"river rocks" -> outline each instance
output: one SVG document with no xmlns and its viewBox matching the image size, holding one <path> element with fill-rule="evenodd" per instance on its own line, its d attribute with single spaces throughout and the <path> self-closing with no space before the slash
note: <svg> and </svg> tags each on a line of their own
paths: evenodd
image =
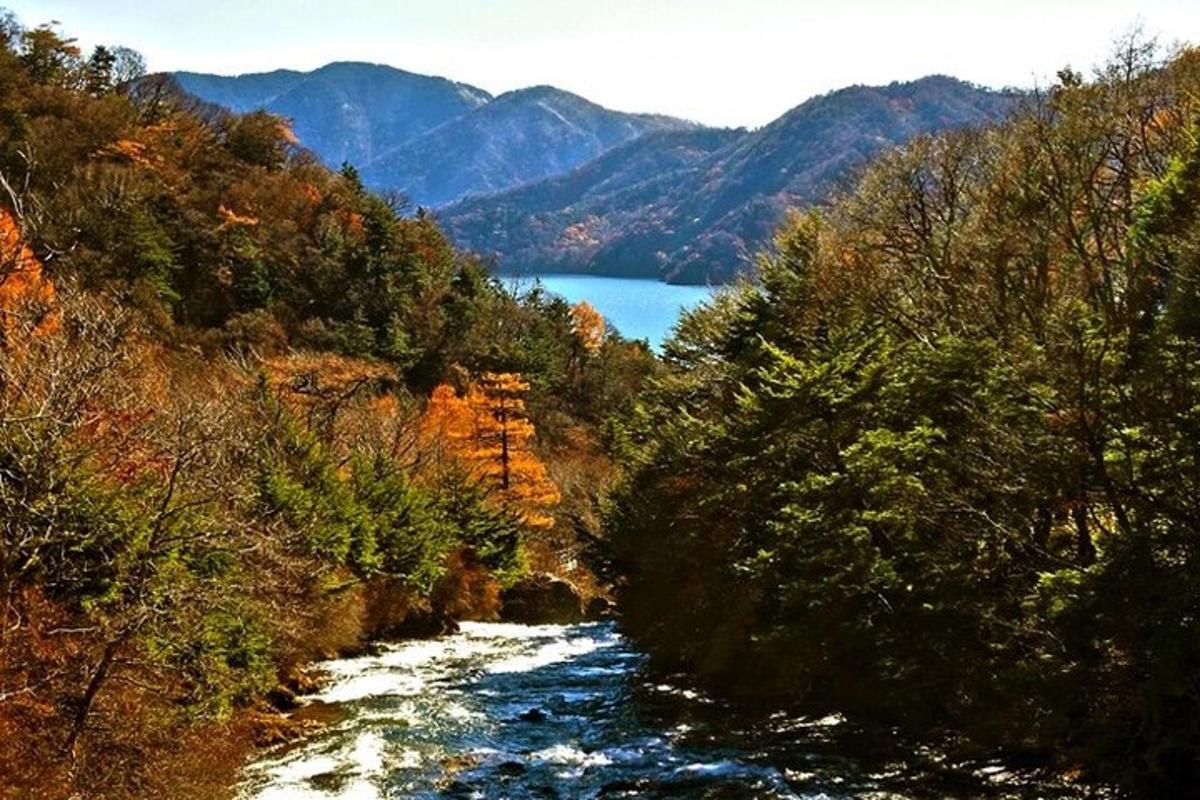
<svg viewBox="0 0 1200 800">
<path fill-rule="evenodd" d="M 522 579 L 501 594 L 502 608 L 502 620 L 526 624 L 571 624 L 585 620 L 583 600 L 575 586 L 567 581 L 552 575 L 540 573 Z"/>
<path fill-rule="evenodd" d="M 614 619 L 617 615 L 617 606 L 610 598 L 598 595 L 592 598 L 587 602 L 584 613 L 585 617 L 588 621 L 597 621 L 610 619 Z"/>
<path fill-rule="evenodd" d="M 447 561 L 446 571 L 434 587 L 431 600 L 434 609 L 444 618 L 458 620 L 493 621 L 499 618 L 500 600 L 500 585 L 472 549 L 464 547 L 451 554 Z"/>
<path fill-rule="evenodd" d="M 314 730 L 320 727 L 320 723 L 310 720 L 292 718 L 281 714 L 253 712 L 246 717 L 254 744 L 259 747 L 266 747 L 298 741 Z"/>
<path fill-rule="evenodd" d="M 376 578 L 367 584 L 365 592 L 365 618 L 363 626 L 363 640 L 397 640 L 434 637 L 454 633 L 457 629 L 457 620 L 494 620 L 498 618 L 500 591 L 499 584 L 470 548 L 461 548 L 447 557 L 446 570 L 427 597 L 398 578 Z"/>
<path fill-rule="evenodd" d="M 298 708 L 300 703 L 295 693 L 288 686 L 279 685 L 267 692 L 266 699 L 274 709 L 284 712 L 292 711 Z"/>
<path fill-rule="evenodd" d="M 538 723 L 546 721 L 548 717 L 547 713 L 538 708 L 534 708 L 521 713 L 518 718 L 522 721 Z"/>
<path fill-rule="evenodd" d="M 393 639 L 428 638 L 454 631 L 454 623 L 444 612 L 435 608 L 430 599 L 421 595 L 402 580 L 394 578 L 380 578 L 372 581 L 366 586 L 367 605 L 367 616 L 363 631 L 368 639 Z"/>
</svg>

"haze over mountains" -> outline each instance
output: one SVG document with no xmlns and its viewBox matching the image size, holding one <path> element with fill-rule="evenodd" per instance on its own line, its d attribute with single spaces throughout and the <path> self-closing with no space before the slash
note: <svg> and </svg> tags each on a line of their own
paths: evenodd
<svg viewBox="0 0 1200 800">
<path fill-rule="evenodd" d="M 484 90 L 440 78 L 417 75 L 389 67 L 338 61 L 308 73 L 286 70 L 229 77 L 185 72 L 173 74 L 184 91 L 238 113 L 264 109 L 291 119 L 296 133 L 303 143 L 335 167 L 346 161 L 362 167 L 423 133 L 488 103 L 493 97 Z"/>
<path fill-rule="evenodd" d="M 372 64 L 335 63 L 308 73 L 285 71 L 230 77 L 176 72 L 182 90 L 240 113 L 261 107 L 289 118 L 300 141 L 334 167 L 346 161 L 356 166 L 370 188 L 403 192 L 415 204 L 435 208 L 459 244 L 493 258 L 502 272 L 575 272 L 660 278 L 675 282 L 723 282 L 744 269 L 752 251 L 767 241 L 787 207 L 819 201 L 840 178 L 872 155 L 923 133 L 998 121 L 1010 111 L 1020 95 L 980 88 L 942 75 L 881 87 L 852 87 L 808 100 L 759 130 L 711 129 L 671 117 L 613 111 L 548 85 L 493 96 L 477 87 Z"/>
<path fill-rule="evenodd" d="M 1013 106 L 1015 96 L 983 90 L 950 78 L 934 77 L 880 88 L 854 87 L 810 100 L 756 131 L 689 131 L 643 137 L 569 173 L 498 194 L 471 198 L 444 210 L 441 216 L 457 240 L 480 252 L 494 254 L 501 264 L 536 272 L 557 271 L 657 277 L 676 282 L 698 283 L 726 281 L 746 266 L 751 253 L 768 240 L 787 208 L 818 202 L 849 170 L 879 151 L 923 133 L 998 120 Z"/>
<path fill-rule="evenodd" d="M 335 168 L 345 161 L 355 165 L 370 188 L 402 191 L 417 205 L 437 207 L 476 193 L 496 191 L 567 171 L 615 146 L 652 131 L 695 128 L 695 124 L 663 116 L 624 113 L 608 110 L 570 93 L 544 85 L 493 96 L 480 88 L 379 65 L 339 61 L 306 74 L 287 70 L 230 77 L 182 72 L 174 75 L 183 91 L 240 113 L 262 108 L 289 118 L 300 141 Z"/>
</svg>

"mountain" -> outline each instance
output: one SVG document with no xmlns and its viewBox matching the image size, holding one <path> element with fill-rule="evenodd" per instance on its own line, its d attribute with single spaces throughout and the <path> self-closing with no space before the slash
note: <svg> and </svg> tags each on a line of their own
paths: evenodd
<svg viewBox="0 0 1200 800">
<path fill-rule="evenodd" d="M 646 138 L 614 151 L 571 173 L 491 196 L 469 199 L 445 209 L 440 216 L 459 243 L 496 258 L 501 270 L 516 272 L 562 271 L 655 277 L 686 284 L 727 281 L 745 266 L 748 254 L 767 241 L 787 207 L 820 201 L 837 181 L 872 155 L 924 133 L 997 121 L 1006 116 L 1018 100 L 1018 94 L 987 90 L 942 75 L 932 77 L 880 87 L 855 86 L 809 100 L 763 128 L 747 132 L 696 132 Z"/>
<path fill-rule="evenodd" d="M 636 235 L 640 226 L 654 226 L 653 219 L 636 217 L 639 212 L 670 206 L 678 182 L 691 182 L 697 170 L 744 137 L 745 130 L 702 129 L 650 133 L 619 147 L 570 172 L 521 186 L 498 194 L 473 197 L 446 209 L 440 217 L 456 240 L 471 245 L 477 252 L 498 256 L 502 268 L 509 271 L 557 272 L 586 271 L 599 250 L 606 244 Z M 642 271 L 646 264 L 633 264 L 631 269 L 616 269 L 616 274 Z"/>
<path fill-rule="evenodd" d="M 361 166 L 415 138 L 492 100 L 491 95 L 482 89 L 441 78 L 415 74 L 387 66 L 355 62 L 335 62 L 308 73 L 286 70 L 235 76 L 222 76 L 188 72 L 173 73 L 180 87 L 189 94 L 239 113 L 264 109 L 291 119 L 294 131 L 303 143 L 334 169 L 344 161 Z"/>
<path fill-rule="evenodd" d="M 473 86 L 374 64 L 339 61 L 308 73 L 286 70 L 229 77 L 183 72 L 172 75 L 189 96 L 239 112 L 263 108 L 290 118 L 299 140 L 331 166 L 354 163 L 370 189 L 400 191 L 415 204 L 439 209 L 439 216 L 459 243 L 493 259 L 504 272 L 581 272 L 652 277 L 683 283 L 724 282 L 743 270 L 751 253 L 768 241 L 786 208 L 816 202 L 872 155 L 927 132 L 994 122 L 1006 116 L 1020 98 L 1017 93 L 991 91 L 943 75 L 884 86 L 854 86 L 810 99 L 758 130 L 716 130 L 666 116 L 617 112 L 555 87 L 539 86 L 494 96 Z"/>
<path fill-rule="evenodd" d="M 543 85 L 494 97 L 477 87 L 372 64 L 339 61 L 308 73 L 286 70 L 236 76 L 224 76 L 187 72 L 172 73 L 182 90 L 193 97 L 240 113 L 262 108 L 291 119 L 299 140 L 333 168 L 346 161 L 357 166 L 369 188 L 402 192 L 418 205 L 440 206 L 472 194 L 493 192 L 571 169 L 623 143 L 652 131 L 696 128 L 695 124 L 665 116 L 612 111 L 571 93 Z"/>
<path fill-rule="evenodd" d="M 666 116 L 624 113 L 610 110 L 570 93 L 546 85 L 510 92 L 370 162 L 362 170 L 364 180 L 369 186 L 400 189 L 418 203 L 436 206 L 457 200 L 467 195 L 494 192 L 548 176 L 561 174 L 615 147 L 652 131 L 694 129 L 696 125 Z"/>
</svg>

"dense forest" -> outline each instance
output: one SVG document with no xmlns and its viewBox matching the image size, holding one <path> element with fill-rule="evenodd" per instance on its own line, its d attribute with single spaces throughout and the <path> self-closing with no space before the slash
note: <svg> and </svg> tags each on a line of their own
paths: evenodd
<svg viewBox="0 0 1200 800">
<path fill-rule="evenodd" d="M 614 437 L 629 474 L 609 512 L 627 627 L 662 663 L 692 671 L 710 687 L 754 701 L 879 720 L 1013 754 L 1049 754 L 1064 771 L 1115 784 L 1141 797 L 1185 796 L 1200 780 L 1200 55 L 1185 50 L 1166 60 L 1132 40 L 1091 80 L 1069 70 L 1001 126 L 924 138 L 876 160 L 853 189 L 820 210 L 795 215 L 759 262 L 759 277 L 684 319 L 634 417 Z"/>
<path fill-rule="evenodd" d="M 352 167 L 333 173 L 300 147 L 283 119 L 262 112 L 239 116 L 196 105 L 163 87 L 125 91 L 142 70 L 136 52 L 102 47 L 87 55 L 55 27 L 25 30 L 9 15 L 0 26 L 0 475 L 0 796 L 209 797 L 224 795 L 251 746 L 293 735 L 271 705 L 287 708 L 311 660 L 354 650 L 374 636 L 439 632 L 454 618 L 495 617 L 503 590 L 529 573 L 551 571 L 592 591 L 575 557 L 597 525 L 596 496 L 615 475 L 600 446 L 603 421 L 628 404 L 655 361 L 645 346 L 616 338 L 590 306 L 572 306 L 536 291 L 517 297 L 453 247 L 430 218 L 366 191 Z"/>
</svg>

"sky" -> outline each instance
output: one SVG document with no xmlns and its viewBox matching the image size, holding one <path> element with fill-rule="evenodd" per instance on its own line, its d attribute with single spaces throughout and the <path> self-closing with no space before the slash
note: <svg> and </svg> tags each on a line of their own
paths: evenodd
<svg viewBox="0 0 1200 800">
<path fill-rule="evenodd" d="M 467 82 L 494 93 L 548 83 L 615 109 L 666 113 L 714 125 L 758 127 L 813 95 L 856 83 L 881 84 L 940 72 L 992 87 L 1045 85 L 1063 65 L 1086 71 L 1102 62 L 1118 38 L 1137 27 L 1166 44 L 1200 41 L 1200 0 L 956 0 L 358 0 L 203 0 L 0 0 L 28 26 L 56 20 L 86 48 L 99 43 L 127 45 L 143 52 L 152 70 L 187 70 L 231 74 L 283 68 L 311 69 L 336 60 L 370 61 Z"/>
</svg>

